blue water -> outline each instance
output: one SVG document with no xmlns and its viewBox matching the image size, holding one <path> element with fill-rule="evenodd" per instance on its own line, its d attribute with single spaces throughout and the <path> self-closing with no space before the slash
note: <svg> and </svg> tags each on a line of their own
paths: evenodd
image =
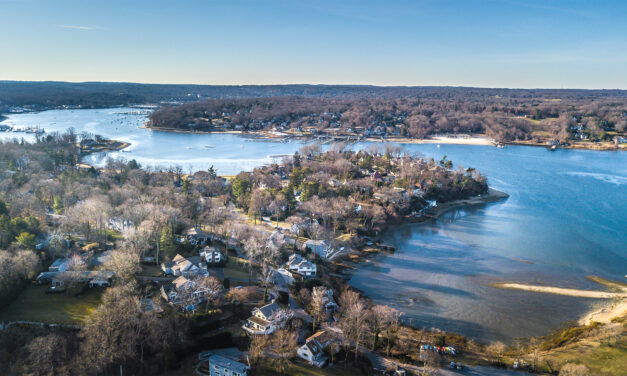
<svg viewBox="0 0 627 376">
<path fill-rule="evenodd" d="M 452 211 L 435 222 L 418 225 L 400 226 L 388 236 L 387 241 L 396 245 L 399 250 L 394 256 L 380 257 L 353 275 L 351 283 L 379 302 L 392 301 L 396 307 L 406 312 L 406 318 L 419 326 L 443 328 L 485 341 L 496 339 L 510 341 L 515 337 L 542 335 L 566 321 L 577 319 L 602 301 L 515 291 L 504 291 L 489 286 L 494 281 L 511 281 L 590 289 L 601 288 L 585 279 L 588 274 L 624 281 L 627 268 L 627 153 L 565 150 L 550 152 L 543 148 L 525 147 L 509 147 L 502 149 L 481 146 L 433 145 L 407 145 L 405 149 L 421 151 L 425 156 L 441 158 L 444 154 L 465 167 L 475 167 L 487 176 L 491 186 L 511 195 L 506 201 Z"/>
<path fill-rule="evenodd" d="M 108 157 L 134 159 L 144 166 L 157 168 L 162 167 L 179 166 L 186 171 L 207 170 L 212 164 L 220 174 L 235 174 L 243 170 L 250 170 L 261 165 L 281 160 L 281 157 L 272 158 L 279 155 L 292 154 L 302 146 L 303 142 L 293 141 L 289 143 L 271 142 L 259 142 L 252 138 L 244 138 L 231 134 L 192 134 L 158 131 L 141 128 L 147 120 L 144 115 L 128 114 L 140 110 L 131 108 L 118 108 L 114 109 L 76 110 L 56 110 L 34 113 L 11 115 L 2 124 L 23 127 L 40 127 L 48 133 L 55 132 L 63 132 L 72 126 L 77 133 L 86 132 L 130 143 L 131 145 L 123 151 L 88 155 L 86 162 L 98 166 L 104 166 Z M 35 135 L 23 133 L 0 132 L 0 139 L 23 138 L 28 141 L 34 140 Z"/>
<path fill-rule="evenodd" d="M 351 283 L 379 303 L 391 304 L 405 312 L 404 318 L 415 325 L 455 331 L 483 341 L 499 339 L 509 341 L 516 337 L 542 335 L 566 321 L 575 320 L 602 301 L 497 289 L 490 286 L 493 281 L 512 281 L 591 289 L 601 288 L 585 279 L 586 274 L 624 281 L 627 273 L 627 152 L 608 152 L 573 150 L 549 151 L 543 148 L 512 146 L 502 149 L 486 146 L 409 144 L 403 145 L 406 151 L 440 159 L 445 155 L 459 165 L 475 168 L 487 176 L 490 185 L 509 194 L 509 198 L 497 203 L 451 211 L 433 223 L 402 225 L 390 232 L 386 241 L 395 244 L 398 250 L 394 255 L 380 256 L 366 264 L 352 276 Z M 177 165 L 188 171 L 216 167 L 221 174 L 232 174 L 280 159 L 272 156 L 294 153 L 303 143 L 255 142 L 233 134 L 186 134 L 155 131 L 138 128 L 146 121 L 145 116 L 124 114 L 134 109 L 105 109 L 101 110 L 69 110 L 13 115 L 3 123 L 22 126 L 39 126 L 49 131 L 62 131 L 72 126 L 79 133 L 84 131 L 131 143 L 127 152 L 89 155 L 87 162 L 102 166 L 108 156 L 134 158 L 146 167 Z M 0 132 L 0 138 L 34 136 Z"/>
</svg>

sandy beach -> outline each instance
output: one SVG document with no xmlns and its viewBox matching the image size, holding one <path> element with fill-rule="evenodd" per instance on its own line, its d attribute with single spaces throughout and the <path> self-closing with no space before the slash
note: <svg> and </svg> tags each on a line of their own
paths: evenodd
<svg viewBox="0 0 627 376">
<path fill-rule="evenodd" d="M 587 325 L 592 322 L 609 323 L 615 318 L 627 315 L 627 285 L 593 276 L 587 278 L 604 286 L 613 291 L 586 290 L 535 285 L 516 283 L 494 283 L 492 286 L 505 289 L 518 290 L 577 297 L 581 298 L 604 299 L 612 299 L 607 304 L 600 308 L 592 311 L 587 314 L 579 320 L 579 324 L 583 325 Z"/>
<path fill-rule="evenodd" d="M 479 136 L 462 136 L 458 137 L 444 136 L 435 136 L 425 139 L 418 139 L 403 137 L 391 137 L 383 139 L 382 138 L 368 137 L 362 139 L 359 141 L 376 142 L 402 143 L 413 144 L 447 144 L 470 145 L 484 145 L 495 146 L 494 141 L 490 138 Z M 157 127 L 152 127 L 147 124 L 139 128 L 162 131 L 182 133 L 211 134 L 221 134 L 219 133 L 246 135 L 255 137 L 273 139 L 277 138 L 292 137 L 299 139 L 312 139 L 316 137 L 308 133 L 289 132 L 276 132 L 263 130 L 259 131 L 218 130 L 214 131 L 183 130 L 175 128 Z M 333 139 L 333 136 L 322 136 L 322 140 Z M 336 142 L 343 142 L 339 138 Z"/>
<path fill-rule="evenodd" d="M 622 299 L 627 298 L 627 291 L 623 292 L 611 292 L 588 290 L 584 290 L 546 286 L 512 283 L 495 283 L 493 286 L 505 289 L 521 290 L 544 293 L 561 295 L 585 298 L 602 299 Z"/>
<path fill-rule="evenodd" d="M 484 145 L 495 146 L 493 140 L 485 137 L 457 137 L 435 136 L 430 138 L 424 139 L 402 138 L 396 138 L 394 137 L 385 139 L 384 142 L 417 144 L 447 144 L 470 145 Z M 367 138 L 366 141 L 375 141 L 381 142 L 381 138 Z"/>
</svg>

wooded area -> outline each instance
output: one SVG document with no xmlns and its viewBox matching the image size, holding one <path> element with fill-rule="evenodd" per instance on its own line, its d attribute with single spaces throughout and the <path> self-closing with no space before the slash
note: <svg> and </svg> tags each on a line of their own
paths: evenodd
<svg viewBox="0 0 627 376">
<path fill-rule="evenodd" d="M 165 106 L 150 115 L 150 126 L 157 128 L 181 129 L 187 131 L 210 131 L 233 130 L 250 131 L 269 130 L 309 132 L 314 135 L 328 131 L 361 137 L 404 137 L 421 139 L 437 134 L 459 134 L 484 135 L 502 142 L 527 140 L 544 141 L 555 139 L 565 142 L 572 140 L 588 140 L 595 141 L 612 140 L 615 135 L 624 135 L 627 127 L 627 100 L 622 92 L 550 91 L 503 91 L 492 89 L 439 88 L 431 90 L 425 89 L 413 95 L 401 96 L 401 90 L 396 97 L 375 97 L 332 99 L 328 98 L 286 97 L 207 100 L 175 106 Z"/>
</svg>

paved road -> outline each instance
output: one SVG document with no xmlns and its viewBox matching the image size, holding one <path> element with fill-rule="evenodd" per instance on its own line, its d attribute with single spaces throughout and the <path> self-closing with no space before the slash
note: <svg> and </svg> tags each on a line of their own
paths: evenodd
<svg viewBox="0 0 627 376">
<path fill-rule="evenodd" d="M 462 371 L 452 370 L 446 368 L 442 368 L 437 371 L 437 375 L 442 376 L 509 376 L 521 376 L 527 372 L 509 370 L 497 368 L 480 366 L 467 367 L 466 365 Z M 380 370 L 391 369 L 395 368 L 399 366 L 415 374 L 419 374 L 423 371 L 423 367 L 410 364 L 405 364 L 385 357 L 379 354 L 373 352 L 363 347 L 359 347 L 362 354 L 368 358 L 372 365 L 372 367 Z"/>
</svg>

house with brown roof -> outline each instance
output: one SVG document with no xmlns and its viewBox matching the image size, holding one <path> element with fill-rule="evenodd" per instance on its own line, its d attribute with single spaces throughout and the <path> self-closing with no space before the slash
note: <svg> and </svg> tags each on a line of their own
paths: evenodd
<svg viewBox="0 0 627 376">
<path fill-rule="evenodd" d="M 196 280 L 184 276 L 180 276 L 169 284 L 163 285 L 160 289 L 161 296 L 169 303 L 176 305 L 183 303 L 199 303 L 205 301 L 207 295 L 210 291 L 206 288 L 198 284 Z"/>
<path fill-rule="evenodd" d="M 185 277 L 200 275 L 208 275 L 207 266 L 200 256 L 194 256 L 187 258 L 177 254 L 172 261 L 162 263 L 161 267 L 164 273 L 176 276 L 187 276 Z"/>
</svg>

